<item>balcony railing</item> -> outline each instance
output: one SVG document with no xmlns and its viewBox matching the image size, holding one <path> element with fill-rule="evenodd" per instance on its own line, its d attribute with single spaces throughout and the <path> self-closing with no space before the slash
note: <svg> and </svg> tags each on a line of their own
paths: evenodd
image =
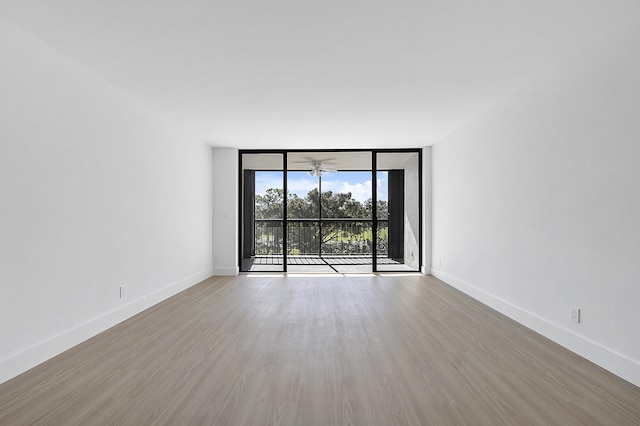
<svg viewBox="0 0 640 426">
<path fill-rule="evenodd" d="M 372 227 L 372 220 L 366 219 L 323 218 L 322 220 L 316 219 L 287 219 L 287 238 L 288 242 L 287 255 L 372 255 L 373 238 Z M 270 255 L 277 256 L 283 254 L 283 221 L 279 219 L 254 219 L 254 255 Z M 388 220 L 377 220 L 377 257 L 388 257 Z"/>
</svg>

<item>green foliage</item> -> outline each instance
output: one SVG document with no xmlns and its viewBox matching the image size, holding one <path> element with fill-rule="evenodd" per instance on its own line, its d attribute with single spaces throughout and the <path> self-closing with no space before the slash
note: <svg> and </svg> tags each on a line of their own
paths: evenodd
<svg viewBox="0 0 640 426">
<path fill-rule="evenodd" d="M 296 193 L 290 193 L 288 197 L 288 218 L 314 218 L 318 216 L 318 193 L 316 188 L 315 190 L 310 191 L 305 198 L 300 198 Z"/>
<path fill-rule="evenodd" d="M 322 218 L 353 218 L 372 219 L 372 201 L 370 197 L 363 203 L 352 198 L 352 193 L 335 193 L 331 191 L 323 191 L 322 196 Z M 269 188 L 264 195 L 255 195 L 255 219 L 281 219 L 283 215 L 283 189 Z M 303 199 L 293 192 L 288 194 L 288 218 L 296 219 L 305 218 L 318 218 L 319 209 L 318 202 L 318 190 L 314 187 Z M 378 200 L 377 205 L 377 215 L 380 220 L 388 219 L 388 206 L 386 201 Z"/>
</svg>

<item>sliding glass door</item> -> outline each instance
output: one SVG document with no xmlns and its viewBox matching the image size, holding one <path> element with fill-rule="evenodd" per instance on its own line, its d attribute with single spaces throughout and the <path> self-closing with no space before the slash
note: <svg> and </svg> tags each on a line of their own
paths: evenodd
<svg viewBox="0 0 640 426">
<path fill-rule="evenodd" d="M 370 151 L 346 151 L 322 152 L 289 152 L 288 157 L 288 170 L 287 225 L 288 233 L 287 256 L 287 270 L 291 272 L 372 272 L 372 214 L 365 207 L 371 200 L 372 194 L 371 190 L 372 174 L 371 161 L 372 155 Z"/>
<path fill-rule="evenodd" d="M 359 150 L 355 151 L 321 151 L 255 152 L 245 151 L 241 153 L 241 232 L 240 267 L 242 272 L 317 272 L 339 273 L 384 271 L 419 271 L 420 247 L 420 195 L 420 153 L 416 149 L 399 152 Z"/>
</svg>

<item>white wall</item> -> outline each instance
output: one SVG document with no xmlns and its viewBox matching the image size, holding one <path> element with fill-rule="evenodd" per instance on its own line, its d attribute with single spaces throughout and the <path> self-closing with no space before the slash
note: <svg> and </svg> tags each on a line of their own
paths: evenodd
<svg viewBox="0 0 640 426">
<path fill-rule="evenodd" d="M 188 138 L 157 116 L 83 68 L 44 45 L 7 21 L 0 18 L 0 285 L 0 383 L 212 274 L 212 179 L 211 148 Z M 119 298 L 119 285 L 126 285 L 125 298 Z"/>
<path fill-rule="evenodd" d="M 637 317 L 640 292 L 640 33 L 635 18 L 631 23 L 556 69 L 489 111 L 433 149 L 433 274 L 626 379 L 640 386 L 640 322 Z M 582 321 L 579 325 L 570 321 L 570 304 L 582 308 Z"/>
<path fill-rule="evenodd" d="M 221 276 L 232 276 L 239 274 L 238 259 L 238 231 L 239 227 L 238 210 L 239 196 L 238 179 L 239 173 L 238 169 L 239 155 L 238 150 L 234 148 L 213 148 L 213 165 L 216 177 L 213 188 L 214 200 L 213 216 L 214 236 L 213 254 L 214 266 L 214 274 Z"/>
</svg>

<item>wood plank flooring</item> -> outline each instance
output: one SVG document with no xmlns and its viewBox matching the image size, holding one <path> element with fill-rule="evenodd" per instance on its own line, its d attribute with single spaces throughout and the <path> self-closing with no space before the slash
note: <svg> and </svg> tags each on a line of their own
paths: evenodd
<svg viewBox="0 0 640 426">
<path fill-rule="evenodd" d="M 241 425 L 283 424 L 296 425 L 405 425 L 640 425 L 640 389 L 532 332 L 430 276 L 364 275 L 308 277 L 250 276 L 211 278 L 201 283 L 0 386 L 0 425 L 200 424 Z"/>
</svg>

